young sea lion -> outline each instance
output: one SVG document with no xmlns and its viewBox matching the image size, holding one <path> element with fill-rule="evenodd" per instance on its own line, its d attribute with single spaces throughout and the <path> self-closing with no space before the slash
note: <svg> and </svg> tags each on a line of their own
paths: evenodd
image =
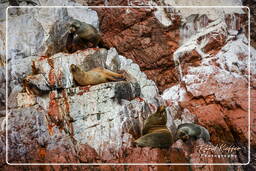
<svg viewBox="0 0 256 171">
<path fill-rule="evenodd" d="M 117 81 L 124 80 L 124 78 L 122 74 L 115 73 L 109 70 L 102 68 L 98 67 L 86 72 L 81 69 L 81 68 L 74 64 L 71 64 L 70 69 L 71 72 L 75 81 L 80 85 L 82 86 L 89 85 L 94 85 L 111 81 Z"/>
<path fill-rule="evenodd" d="M 164 148 L 169 148 L 173 141 L 173 137 L 172 137 L 171 133 L 166 126 L 167 118 L 167 114 L 164 106 L 162 106 L 158 108 L 157 112 L 149 116 L 145 122 L 145 125 L 142 131 L 142 135 L 144 135 L 133 142 L 135 143 L 133 144 L 143 147 Z"/>
<path fill-rule="evenodd" d="M 66 48 L 69 53 L 72 53 L 78 50 L 82 50 L 88 48 L 87 44 L 85 44 L 83 40 L 78 36 L 74 33 L 69 33 L 66 40 Z"/>
<path fill-rule="evenodd" d="M 199 125 L 191 123 L 186 123 L 179 125 L 178 128 L 176 135 L 177 140 L 178 139 L 182 139 L 183 141 L 194 140 L 201 138 L 206 142 L 208 142 L 210 140 L 210 136 L 208 130 L 205 128 Z"/>
<path fill-rule="evenodd" d="M 95 28 L 91 25 L 84 22 L 82 22 L 78 20 L 74 19 L 69 28 L 69 30 L 70 34 L 74 34 L 78 36 L 88 47 L 97 47 L 97 45 L 102 44 L 102 41 L 101 36 L 97 29 Z"/>
</svg>

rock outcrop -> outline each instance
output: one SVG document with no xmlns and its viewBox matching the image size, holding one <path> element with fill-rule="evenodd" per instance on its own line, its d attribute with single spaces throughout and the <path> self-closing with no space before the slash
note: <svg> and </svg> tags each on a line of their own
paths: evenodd
<svg viewBox="0 0 256 171">
<path fill-rule="evenodd" d="M 0 139 L 0 167 L 4 170 L 77 169 L 114 170 L 136 169 L 159 170 L 254 170 L 256 165 L 238 166 L 166 166 L 162 165 L 154 166 L 85 166 L 48 166 L 44 167 L 30 166 L 9 166 L 5 164 L 6 145 L 4 128 L 7 127 L 8 162 L 13 163 L 176 163 L 248 163 L 248 139 L 251 143 L 251 161 L 255 162 L 256 140 L 255 117 L 256 110 L 255 106 L 256 50 L 249 46 L 247 9 L 237 8 L 198 9 L 178 8 L 163 8 L 158 5 L 242 5 L 241 0 L 219 0 L 214 2 L 182 1 L 158 1 L 144 0 L 116 1 L 112 0 L 104 1 L 56 0 L 50 1 L 44 0 L 32 1 L 39 5 L 51 6 L 58 5 L 72 6 L 89 5 L 153 5 L 155 8 L 54 8 L 9 9 L 8 28 L 6 32 L 5 10 L 8 5 L 7 1 L 3 0 L 0 9 L 0 120 L 1 124 Z M 167 106 L 167 128 L 173 133 L 181 123 L 197 123 L 207 128 L 211 136 L 210 144 L 199 140 L 188 144 L 178 140 L 168 149 L 131 147 L 132 141 L 141 136 L 141 130 L 147 117 L 156 111 L 157 107 L 164 104 Z M 90 23 L 101 32 L 104 43 L 109 49 L 99 48 L 91 48 L 77 51 L 73 53 L 67 53 L 66 44 L 68 23 L 73 18 Z M 87 71 L 95 67 L 103 67 L 113 71 L 125 73 L 126 81 L 110 82 L 92 86 L 78 86 L 74 81 L 69 69 L 71 64 L 75 64 Z M 227 155 L 221 144 L 238 148 Z M 5 124 L 5 112 L 6 94 L 8 98 L 8 125 Z M 251 46 L 255 44 L 253 25 L 252 21 L 251 36 Z M 8 32 L 8 41 L 7 58 L 5 51 L 6 40 L 4 34 Z M 253 7 L 250 14 L 254 13 L 253 0 L 242 2 Z M 32 5 L 28 1 L 23 1 L 20 5 Z M 7 81 L 8 91 L 4 90 Z M 249 121 L 252 129 L 248 130 Z M 253 22 L 256 18 L 251 15 Z M 6 66 L 8 72 L 5 76 Z"/>
</svg>

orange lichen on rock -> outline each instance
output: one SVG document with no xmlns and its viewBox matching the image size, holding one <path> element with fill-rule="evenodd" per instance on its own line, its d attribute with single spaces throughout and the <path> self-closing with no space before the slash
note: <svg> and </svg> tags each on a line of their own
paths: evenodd
<svg viewBox="0 0 256 171">
<path fill-rule="evenodd" d="M 58 116 L 59 114 L 59 107 L 56 99 L 55 98 L 56 95 L 55 92 L 50 92 L 49 97 L 50 95 L 50 99 L 49 106 L 48 115 L 53 116 Z"/>
<path fill-rule="evenodd" d="M 52 59 L 49 59 L 47 60 L 49 65 L 50 65 L 51 68 L 48 76 L 49 78 L 49 82 L 50 86 L 54 86 L 56 81 L 55 79 L 54 68 L 54 63 Z"/>
<path fill-rule="evenodd" d="M 140 97 L 136 97 L 135 99 L 140 102 L 143 102 L 144 100 L 144 99 Z"/>
<path fill-rule="evenodd" d="M 32 61 L 32 66 L 31 64 L 32 72 L 33 74 L 37 74 L 37 70 L 35 65 L 35 61 Z"/>
<path fill-rule="evenodd" d="M 116 10 L 98 9 L 100 21 L 101 21 L 100 28 L 102 35 L 103 42 L 110 47 L 115 47 L 120 54 L 132 60 L 137 63 L 142 71 L 144 71 L 148 78 L 156 82 L 157 85 L 161 92 L 176 83 L 178 79 L 172 78 L 176 75 L 165 73 L 174 73 L 175 70 L 173 58 L 173 54 L 179 46 L 180 35 L 180 31 L 179 27 L 181 22 L 179 15 L 172 15 L 172 25 L 168 27 L 163 27 L 161 23 L 152 15 L 153 9 L 130 9 L 132 12 L 127 13 L 125 9 Z"/>
<path fill-rule="evenodd" d="M 65 90 L 63 90 L 62 93 L 63 99 L 64 97 L 65 109 L 68 114 L 70 111 L 70 104 L 69 103 L 67 94 Z"/>
<path fill-rule="evenodd" d="M 39 148 L 38 152 L 38 156 L 42 159 L 44 159 L 46 155 L 46 148 L 42 147 L 40 148 Z"/>
<path fill-rule="evenodd" d="M 48 56 L 40 56 L 39 61 L 40 61 L 50 58 Z"/>
<path fill-rule="evenodd" d="M 60 71 L 59 70 L 57 77 L 57 81 L 58 85 L 62 87 L 62 81 L 63 73 Z"/>
<path fill-rule="evenodd" d="M 59 107 L 58 102 L 55 98 L 56 95 L 55 92 L 50 92 L 49 97 L 50 99 L 49 104 L 48 115 L 50 119 L 50 121 L 48 121 L 53 123 L 48 124 L 48 128 L 50 136 L 51 135 L 53 135 L 53 129 L 54 125 L 59 125 L 61 120 L 61 114 L 59 110 Z"/>
<path fill-rule="evenodd" d="M 91 86 L 89 85 L 90 86 L 85 86 L 79 87 L 79 90 L 81 90 L 78 94 L 79 96 L 80 94 L 80 96 L 89 91 Z"/>
<path fill-rule="evenodd" d="M 52 136 L 54 132 L 53 130 L 54 126 L 54 124 L 49 123 L 48 126 L 48 131 L 50 136 Z"/>
</svg>

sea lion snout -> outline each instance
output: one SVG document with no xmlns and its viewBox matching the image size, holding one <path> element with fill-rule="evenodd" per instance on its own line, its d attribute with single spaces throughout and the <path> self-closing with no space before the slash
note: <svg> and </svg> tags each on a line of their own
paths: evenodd
<svg viewBox="0 0 256 171">
<path fill-rule="evenodd" d="M 187 141 L 189 138 L 189 136 L 187 132 L 183 131 L 178 131 L 176 137 L 177 135 L 177 139 L 182 139 L 183 141 Z"/>
<path fill-rule="evenodd" d="M 80 27 L 81 23 L 80 25 L 80 21 L 76 20 L 75 21 L 69 24 L 69 32 L 72 33 L 76 32 Z"/>
<path fill-rule="evenodd" d="M 76 28 L 72 26 L 70 26 L 69 29 L 69 33 L 73 33 L 76 32 Z"/>
</svg>

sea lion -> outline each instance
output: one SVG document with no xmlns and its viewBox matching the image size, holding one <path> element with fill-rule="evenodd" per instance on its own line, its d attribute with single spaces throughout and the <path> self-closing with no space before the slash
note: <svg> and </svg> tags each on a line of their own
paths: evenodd
<svg viewBox="0 0 256 171">
<path fill-rule="evenodd" d="M 167 118 L 167 114 L 164 106 L 160 106 L 157 111 L 157 112 L 151 115 L 146 119 L 144 129 L 143 127 L 142 134 L 144 136 L 142 136 L 136 140 L 135 140 L 133 144 L 136 145 L 143 147 L 163 148 L 169 148 L 173 141 L 173 138 L 171 133 L 167 127 L 166 126 Z"/>
<path fill-rule="evenodd" d="M 199 125 L 191 123 L 186 123 L 179 125 L 176 134 L 176 139 L 181 139 L 185 142 L 189 140 L 197 140 L 197 139 L 201 138 L 206 142 L 208 142 L 210 140 L 210 136 L 208 130 L 205 128 Z"/>
<path fill-rule="evenodd" d="M 78 50 L 82 50 L 88 48 L 87 44 L 85 44 L 83 40 L 80 38 L 74 33 L 69 33 L 66 40 L 66 48 L 69 53 L 72 53 Z"/>
<path fill-rule="evenodd" d="M 80 39 L 87 45 L 85 46 L 92 47 L 96 47 L 99 45 L 100 47 L 104 47 L 103 43 L 102 42 L 101 36 L 98 30 L 93 26 L 84 22 L 82 22 L 78 20 L 74 19 L 69 27 L 69 31 L 70 35 L 74 37 L 76 35 L 78 38 L 75 39 Z M 70 40 L 69 41 L 70 43 Z"/>
<path fill-rule="evenodd" d="M 119 74 L 103 68 L 98 67 L 86 72 L 84 71 L 78 66 L 74 64 L 71 64 L 70 66 L 70 70 L 72 74 L 74 79 L 79 85 L 83 86 L 90 85 L 94 85 L 111 81 L 116 81 L 125 80 L 122 74 Z"/>
<path fill-rule="evenodd" d="M 36 3 L 31 0 L 7 0 L 9 1 L 9 5 L 12 6 L 19 6 L 20 2 L 24 1 L 25 2 L 29 4 L 33 4 L 31 5 L 35 6 L 38 4 Z"/>
<path fill-rule="evenodd" d="M 19 4 L 17 0 L 7 0 L 9 1 L 9 5 L 12 6 L 19 6 Z"/>
</svg>

